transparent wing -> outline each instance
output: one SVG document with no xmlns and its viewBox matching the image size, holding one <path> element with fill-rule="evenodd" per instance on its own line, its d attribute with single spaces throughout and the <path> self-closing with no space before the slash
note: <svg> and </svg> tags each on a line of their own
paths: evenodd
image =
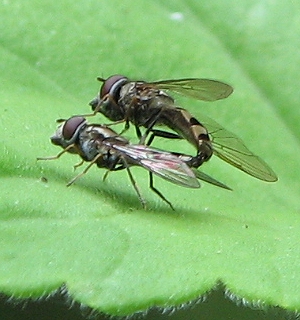
<svg viewBox="0 0 300 320">
<path fill-rule="evenodd" d="M 182 95 L 194 98 L 200 100 L 209 101 L 213 101 L 226 98 L 233 92 L 233 88 L 229 85 L 222 82 L 215 80 L 205 79 L 191 78 L 186 79 L 165 80 L 148 83 L 145 83 L 146 86 L 153 86 L 160 89 L 165 90 L 169 90 Z"/>
<path fill-rule="evenodd" d="M 116 150 L 122 154 L 130 165 L 139 165 L 164 179 L 169 181 L 173 183 L 184 187 L 195 188 L 199 188 L 200 185 L 192 170 L 182 161 L 177 157 L 168 152 L 156 149 L 151 148 L 143 145 L 116 145 L 111 146 Z"/>
<path fill-rule="evenodd" d="M 195 175 L 197 179 L 204 181 L 221 188 L 222 188 L 233 191 L 232 190 L 232 189 L 223 183 L 219 181 L 197 169 L 192 167 L 191 169 Z M 184 154 L 172 152 L 173 155 L 177 155 L 175 156 L 178 157 L 185 163 L 190 163 L 193 158 L 192 156 Z"/>
<path fill-rule="evenodd" d="M 192 170 L 197 178 L 201 180 L 216 186 L 218 187 L 232 191 L 232 189 L 223 183 L 204 173 L 194 168 L 192 168 Z"/>
<path fill-rule="evenodd" d="M 277 176 L 269 166 L 259 157 L 253 154 L 245 145 L 241 139 L 231 132 L 225 129 L 215 121 L 207 117 L 204 117 L 202 123 L 207 129 L 210 135 L 211 135 L 214 153 L 216 155 L 223 160 L 241 170 L 247 173 L 252 176 L 267 182 L 274 182 L 278 180 Z"/>
</svg>

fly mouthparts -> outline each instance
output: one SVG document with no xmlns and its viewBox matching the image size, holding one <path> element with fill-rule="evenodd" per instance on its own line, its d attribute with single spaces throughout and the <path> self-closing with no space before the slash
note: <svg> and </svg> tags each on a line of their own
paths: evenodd
<svg viewBox="0 0 300 320">
<path fill-rule="evenodd" d="M 89 102 L 89 104 L 92 108 L 93 111 L 96 109 L 99 104 L 99 100 L 100 101 L 98 96 L 96 97 L 92 100 Z"/>
<path fill-rule="evenodd" d="M 52 144 L 59 146 L 61 146 L 61 137 L 60 137 L 55 134 L 54 135 L 50 137 L 50 140 Z"/>
</svg>

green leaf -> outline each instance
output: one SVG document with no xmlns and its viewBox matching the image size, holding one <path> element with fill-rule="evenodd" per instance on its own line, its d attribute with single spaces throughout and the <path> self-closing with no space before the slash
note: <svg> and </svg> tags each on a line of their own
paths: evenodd
<svg viewBox="0 0 300 320">
<path fill-rule="evenodd" d="M 41 297 L 65 284 L 72 298 L 91 307 L 113 315 L 127 315 L 156 305 L 164 307 L 183 303 L 201 296 L 221 281 L 234 295 L 252 302 L 276 305 L 292 310 L 300 309 L 299 237 L 300 233 L 299 171 L 299 89 L 300 67 L 298 51 L 299 45 L 299 5 L 264 1 L 257 4 L 247 1 L 232 2 L 164 1 L 65 1 L 61 3 L 46 0 L 27 3 L 18 1 L 5 1 L 1 7 L 1 84 L 0 88 L 1 110 L 1 187 L 0 290 L 13 297 Z M 98 76 L 106 77 L 119 73 L 135 79 L 153 80 L 192 77 L 213 78 L 232 84 L 235 93 L 225 100 L 209 103 L 178 98 L 178 104 L 188 109 L 197 117 L 201 112 L 210 116 L 243 139 L 248 147 L 265 160 L 279 176 L 279 182 L 271 184 L 256 180 L 215 157 L 201 169 L 234 189 L 233 193 L 204 183 L 201 189 L 189 190 L 156 178 L 155 185 L 176 207 L 175 213 L 148 189 L 148 173 L 136 167 L 132 171 L 148 204 L 148 210 L 143 210 L 125 172 L 111 173 L 106 182 L 102 181 L 103 171 L 94 167 L 70 189 L 64 186 L 75 174 L 72 167 L 80 158 L 66 154 L 56 161 L 36 162 L 36 157 L 57 154 L 60 150 L 49 143 L 49 138 L 56 128 L 56 119 L 89 112 L 88 102 L 97 94 L 100 84 L 94 79 Z M 154 145 L 180 152 L 195 152 L 187 143 L 161 140 Z M 108 122 L 103 117 L 97 116 L 92 122 Z M 128 135 L 135 141 L 133 129 Z"/>
</svg>

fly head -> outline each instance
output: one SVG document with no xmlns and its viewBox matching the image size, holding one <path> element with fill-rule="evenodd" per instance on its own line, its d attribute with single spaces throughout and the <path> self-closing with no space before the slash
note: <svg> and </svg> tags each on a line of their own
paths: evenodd
<svg viewBox="0 0 300 320">
<path fill-rule="evenodd" d="M 65 122 L 58 127 L 54 135 L 50 138 L 51 142 L 55 145 L 62 146 L 60 147 L 65 148 L 75 143 L 77 140 L 82 129 L 86 124 L 86 122 L 85 118 L 77 116 L 74 116 L 65 121 Z"/>
<path fill-rule="evenodd" d="M 89 103 L 92 108 L 93 112 L 99 112 L 106 116 L 106 117 L 112 121 L 118 121 L 124 119 L 125 115 L 123 110 L 118 103 L 120 94 L 121 87 L 129 80 L 127 78 L 121 75 L 114 75 L 106 79 L 98 77 L 97 79 L 103 83 L 100 89 L 100 93 Z"/>
</svg>

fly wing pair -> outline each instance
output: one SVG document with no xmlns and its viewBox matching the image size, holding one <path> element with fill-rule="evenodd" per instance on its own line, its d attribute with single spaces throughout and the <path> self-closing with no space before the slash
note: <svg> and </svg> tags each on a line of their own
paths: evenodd
<svg viewBox="0 0 300 320">
<path fill-rule="evenodd" d="M 129 165 L 138 165 L 159 176 L 168 181 L 173 183 L 184 187 L 195 188 L 199 188 L 200 185 L 195 175 L 191 169 L 181 160 L 176 156 L 168 152 L 167 152 L 142 145 L 121 145 L 115 144 L 110 147 L 119 152 L 125 159 Z"/>
<path fill-rule="evenodd" d="M 231 188 L 206 174 L 194 168 L 191 168 L 177 156 L 171 153 L 156 149 L 143 145 L 113 145 L 112 148 L 119 152 L 127 161 L 131 165 L 139 165 L 168 181 L 184 187 L 195 188 L 199 188 L 200 184 L 197 179 L 201 180 L 227 190 L 232 190 Z"/>
<path fill-rule="evenodd" d="M 251 152 L 245 145 L 241 139 L 231 132 L 227 130 L 213 120 L 207 117 L 202 117 L 201 122 L 207 129 L 211 137 L 214 153 L 217 156 L 228 163 L 254 177 L 267 182 L 274 182 L 279 180 L 274 172 L 262 159 Z M 233 92 L 233 88 L 229 85 L 215 80 L 191 78 L 189 79 L 165 80 L 143 84 L 146 86 L 153 86 L 163 90 L 169 90 L 182 95 L 200 100 L 209 101 L 213 101 L 226 98 Z"/>
</svg>

